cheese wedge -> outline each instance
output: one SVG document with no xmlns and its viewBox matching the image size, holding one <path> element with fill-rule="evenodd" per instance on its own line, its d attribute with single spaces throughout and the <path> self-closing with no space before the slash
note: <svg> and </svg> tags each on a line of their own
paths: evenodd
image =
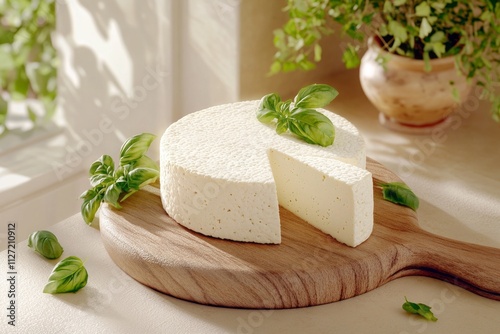
<svg viewBox="0 0 500 334">
<path fill-rule="evenodd" d="M 373 227 L 373 194 L 371 174 L 365 170 L 366 159 L 364 141 L 356 128 L 344 118 L 322 109 L 317 109 L 331 119 L 335 127 L 336 135 L 333 145 L 326 147 L 309 144 L 289 134 L 276 135 L 274 127 L 260 123 L 255 116 L 259 101 L 249 101 L 217 106 L 187 115 L 169 127 L 162 137 L 160 145 L 160 176 L 162 204 L 167 214 L 186 228 L 210 236 L 238 241 L 278 244 L 281 240 L 279 210 L 280 205 L 341 242 L 353 247 L 368 239 Z"/>
</svg>

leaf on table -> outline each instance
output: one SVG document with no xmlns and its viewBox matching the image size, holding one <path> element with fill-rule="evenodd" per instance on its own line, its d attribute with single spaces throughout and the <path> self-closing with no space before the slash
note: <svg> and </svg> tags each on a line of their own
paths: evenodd
<svg viewBox="0 0 500 334">
<path fill-rule="evenodd" d="M 28 247 L 32 248 L 36 252 L 49 259 L 56 259 L 60 257 L 63 252 L 63 248 L 60 244 L 57 238 L 53 233 L 49 231 L 42 230 L 40 231 L 36 231 L 31 234 L 28 239 Z"/>
<path fill-rule="evenodd" d="M 421 303 L 415 303 L 408 301 L 406 297 L 405 298 L 405 302 L 402 306 L 402 307 L 406 312 L 419 315 L 430 321 L 437 321 L 438 319 L 436 318 L 431 310 L 431 307 Z"/>
<path fill-rule="evenodd" d="M 53 270 L 43 291 L 45 293 L 54 294 L 72 292 L 76 292 L 87 285 L 88 273 L 81 259 L 75 256 L 70 256 L 57 263 Z"/>
</svg>

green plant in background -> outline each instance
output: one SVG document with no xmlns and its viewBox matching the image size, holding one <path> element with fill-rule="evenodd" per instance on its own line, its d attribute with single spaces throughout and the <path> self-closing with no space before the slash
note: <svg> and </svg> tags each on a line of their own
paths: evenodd
<svg viewBox="0 0 500 334">
<path fill-rule="evenodd" d="M 283 10 L 289 14 L 289 19 L 283 27 L 274 32 L 274 44 L 277 49 L 271 68 L 271 74 L 291 71 L 299 69 L 308 70 L 313 69 L 322 56 L 322 48 L 319 43 L 322 37 L 334 33 L 336 29 L 351 38 L 351 42 L 344 45 L 342 59 L 347 69 L 359 66 L 362 47 L 368 38 L 374 36 L 381 42 L 384 49 L 395 54 L 425 61 L 427 70 L 430 70 L 430 59 L 451 56 L 455 57 L 457 69 L 470 80 L 475 80 L 477 84 L 483 88 L 482 98 L 491 100 L 493 118 L 500 122 L 500 97 L 494 93 L 500 78 L 500 0 L 429 0 L 423 1 L 401 0 L 287 0 L 288 4 Z"/>
<path fill-rule="evenodd" d="M 8 106 L 11 101 L 19 101 L 29 99 L 36 99 L 43 105 L 43 116 L 37 114 L 28 103 L 27 109 L 27 115 L 34 125 L 53 117 L 56 105 L 55 100 L 57 92 L 56 78 L 57 74 L 57 55 L 52 43 L 51 34 L 55 28 L 55 0 L 0 0 L 0 130 L 0 134 L 7 132 L 6 123 L 8 111 Z"/>
</svg>

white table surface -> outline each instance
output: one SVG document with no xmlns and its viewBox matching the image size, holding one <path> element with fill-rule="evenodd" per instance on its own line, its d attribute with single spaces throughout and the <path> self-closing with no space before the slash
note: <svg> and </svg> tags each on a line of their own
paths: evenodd
<svg viewBox="0 0 500 334">
<path fill-rule="evenodd" d="M 455 333 L 497 333 L 500 325 L 500 302 L 484 298 L 447 283 L 424 277 L 407 277 L 398 279 L 372 291 L 350 299 L 325 305 L 306 308 L 285 310 L 252 310 L 212 307 L 179 300 L 152 290 L 131 279 L 112 262 L 101 242 L 98 228 L 86 226 L 79 213 L 49 228 L 58 237 L 65 250 L 63 257 L 75 255 L 84 260 L 90 277 L 87 286 L 75 294 L 50 295 L 41 293 L 51 271 L 57 260 L 46 260 L 29 249 L 25 240 L 16 244 L 16 328 L 8 325 L 7 251 L 0 252 L 0 267 L 3 273 L 0 288 L 0 333 L 6 333 Z M 441 137 L 407 135 L 388 131 L 377 123 L 377 113 L 362 94 L 354 72 L 345 72 L 329 82 L 340 90 L 340 97 L 330 105 L 330 109 L 346 117 L 359 127 L 366 139 L 368 155 L 398 174 L 409 184 L 421 199 L 421 206 L 418 213 L 421 226 L 428 231 L 459 240 L 500 248 L 500 125 L 493 122 L 486 111 L 487 105 L 479 104 L 474 97 Z M 405 296 L 414 301 L 430 305 L 439 321 L 428 322 L 401 309 Z"/>
</svg>

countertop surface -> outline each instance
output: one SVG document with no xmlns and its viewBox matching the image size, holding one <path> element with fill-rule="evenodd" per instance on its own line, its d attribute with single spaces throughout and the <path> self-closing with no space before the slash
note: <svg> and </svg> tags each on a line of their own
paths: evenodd
<svg viewBox="0 0 500 334">
<path fill-rule="evenodd" d="M 49 295 L 41 292 L 57 260 L 46 260 L 28 248 L 26 240 L 16 240 L 14 270 L 8 268 L 8 249 L 0 253 L 0 267 L 3 273 L 0 287 L 1 333 L 353 333 L 492 333 L 497 331 L 500 324 L 500 302 L 487 299 L 442 281 L 424 277 L 407 277 L 398 279 L 363 295 L 331 304 L 305 308 L 282 310 L 257 310 L 235 309 L 206 306 L 177 299 L 152 290 L 131 279 L 116 266 L 108 255 L 100 239 L 98 224 L 92 227 L 85 225 L 79 213 L 49 228 L 56 234 L 64 248 L 63 258 L 74 254 L 84 260 L 89 276 L 87 287 L 74 294 Z M 377 112 L 362 94 L 355 72 L 343 72 L 328 82 L 339 89 L 340 95 L 328 108 L 352 121 L 365 136 L 368 156 L 375 159 L 400 176 L 420 198 L 421 204 L 418 213 L 420 226 L 430 232 L 454 239 L 494 247 L 500 247 L 500 125 L 493 122 L 487 110 L 489 105 L 479 102 L 476 92 L 472 93 L 465 105 L 455 114 L 445 128 L 424 136 L 397 133 L 384 128 L 377 122 Z M 401 307 L 405 296 L 410 300 L 430 305 L 439 321 L 429 322 L 403 311 Z M 8 324 L 11 300 L 15 302 L 15 327 Z M 15 277 L 15 296 L 9 296 L 11 275 Z"/>
</svg>

